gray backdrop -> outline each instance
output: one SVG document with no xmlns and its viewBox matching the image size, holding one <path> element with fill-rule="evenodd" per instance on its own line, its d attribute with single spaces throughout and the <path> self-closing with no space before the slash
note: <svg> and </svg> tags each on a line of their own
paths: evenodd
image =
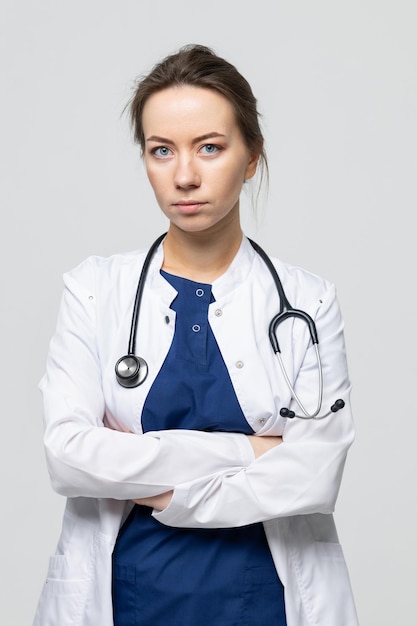
<svg viewBox="0 0 417 626">
<path fill-rule="evenodd" d="M 121 112 L 130 94 L 132 80 L 164 55 L 191 41 L 209 45 L 236 65 L 249 80 L 260 102 L 271 174 L 270 192 L 254 220 L 250 208 L 245 210 L 245 228 L 268 252 L 335 280 L 344 314 L 358 438 L 349 458 L 335 516 L 348 562 L 362 626 L 416 625 L 416 418 L 414 405 L 416 304 L 414 272 L 417 144 L 416 3 L 412 0 L 286 1 L 104 0 L 2 0 L 0 4 L 1 123 L 1 329 L 3 426 L 0 453 L 2 485 L 2 527 L 0 623 L 5 626 L 29 626 L 45 572 L 59 532 L 64 501 L 49 486 L 42 445 L 42 408 L 37 383 L 43 372 L 48 342 L 53 332 L 62 287 L 61 274 L 91 254 L 105 255 L 146 245 L 166 227 L 147 184 L 138 153 Z"/>
</svg>

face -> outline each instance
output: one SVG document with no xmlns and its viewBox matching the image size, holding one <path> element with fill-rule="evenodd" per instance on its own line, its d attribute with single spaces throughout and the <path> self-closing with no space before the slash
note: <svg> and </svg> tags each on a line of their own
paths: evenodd
<svg viewBox="0 0 417 626">
<path fill-rule="evenodd" d="M 161 209 L 174 227 L 189 232 L 205 231 L 236 222 L 239 218 L 239 197 L 243 183 L 255 174 L 258 157 L 250 153 L 238 128 L 232 106 L 226 98 L 212 90 L 188 86 L 180 86 L 166 89 L 151 96 L 145 104 L 142 121 L 145 139 L 144 159 L 149 180 Z"/>
</svg>

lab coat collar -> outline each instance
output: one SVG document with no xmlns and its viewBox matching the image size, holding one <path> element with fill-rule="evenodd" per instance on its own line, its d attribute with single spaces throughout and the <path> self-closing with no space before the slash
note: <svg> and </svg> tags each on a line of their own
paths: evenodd
<svg viewBox="0 0 417 626">
<path fill-rule="evenodd" d="M 255 255 L 255 251 L 246 236 L 243 236 L 241 244 L 238 251 L 226 272 L 213 282 L 212 289 L 214 297 L 218 302 L 228 296 L 238 287 L 247 280 L 253 268 Z"/>
</svg>

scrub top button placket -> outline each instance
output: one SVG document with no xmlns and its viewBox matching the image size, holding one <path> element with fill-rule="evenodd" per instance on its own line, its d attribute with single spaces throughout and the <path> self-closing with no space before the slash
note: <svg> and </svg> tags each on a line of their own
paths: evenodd
<svg viewBox="0 0 417 626">
<path fill-rule="evenodd" d="M 194 284 L 190 281 L 184 281 L 184 296 L 186 301 L 188 297 L 188 305 L 184 313 L 189 331 L 193 337 L 189 346 L 195 360 L 201 365 L 206 364 L 207 354 L 207 328 L 208 324 L 207 315 L 207 311 L 211 295 L 211 291 L 210 286 Z"/>
<path fill-rule="evenodd" d="M 195 291 L 195 295 L 199 298 L 203 297 L 205 293 L 204 289 L 200 288 L 197 288 Z M 201 328 L 200 324 L 193 324 L 192 326 L 192 330 L 195 334 L 196 333 L 200 332 Z"/>
</svg>

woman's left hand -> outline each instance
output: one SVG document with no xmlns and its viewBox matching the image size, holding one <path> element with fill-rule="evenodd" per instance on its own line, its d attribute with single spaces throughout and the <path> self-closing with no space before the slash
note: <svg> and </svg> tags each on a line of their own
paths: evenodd
<svg viewBox="0 0 417 626">
<path fill-rule="evenodd" d="M 169 491 L 162 494 L 155 496 L 142 498 L 138 499 L 134 499 L 133 502 L 140 505 L 149 507 L 160 511 L 164 509 L 168 506 L 172 499 L 173 491 Z"/>
</svg>

